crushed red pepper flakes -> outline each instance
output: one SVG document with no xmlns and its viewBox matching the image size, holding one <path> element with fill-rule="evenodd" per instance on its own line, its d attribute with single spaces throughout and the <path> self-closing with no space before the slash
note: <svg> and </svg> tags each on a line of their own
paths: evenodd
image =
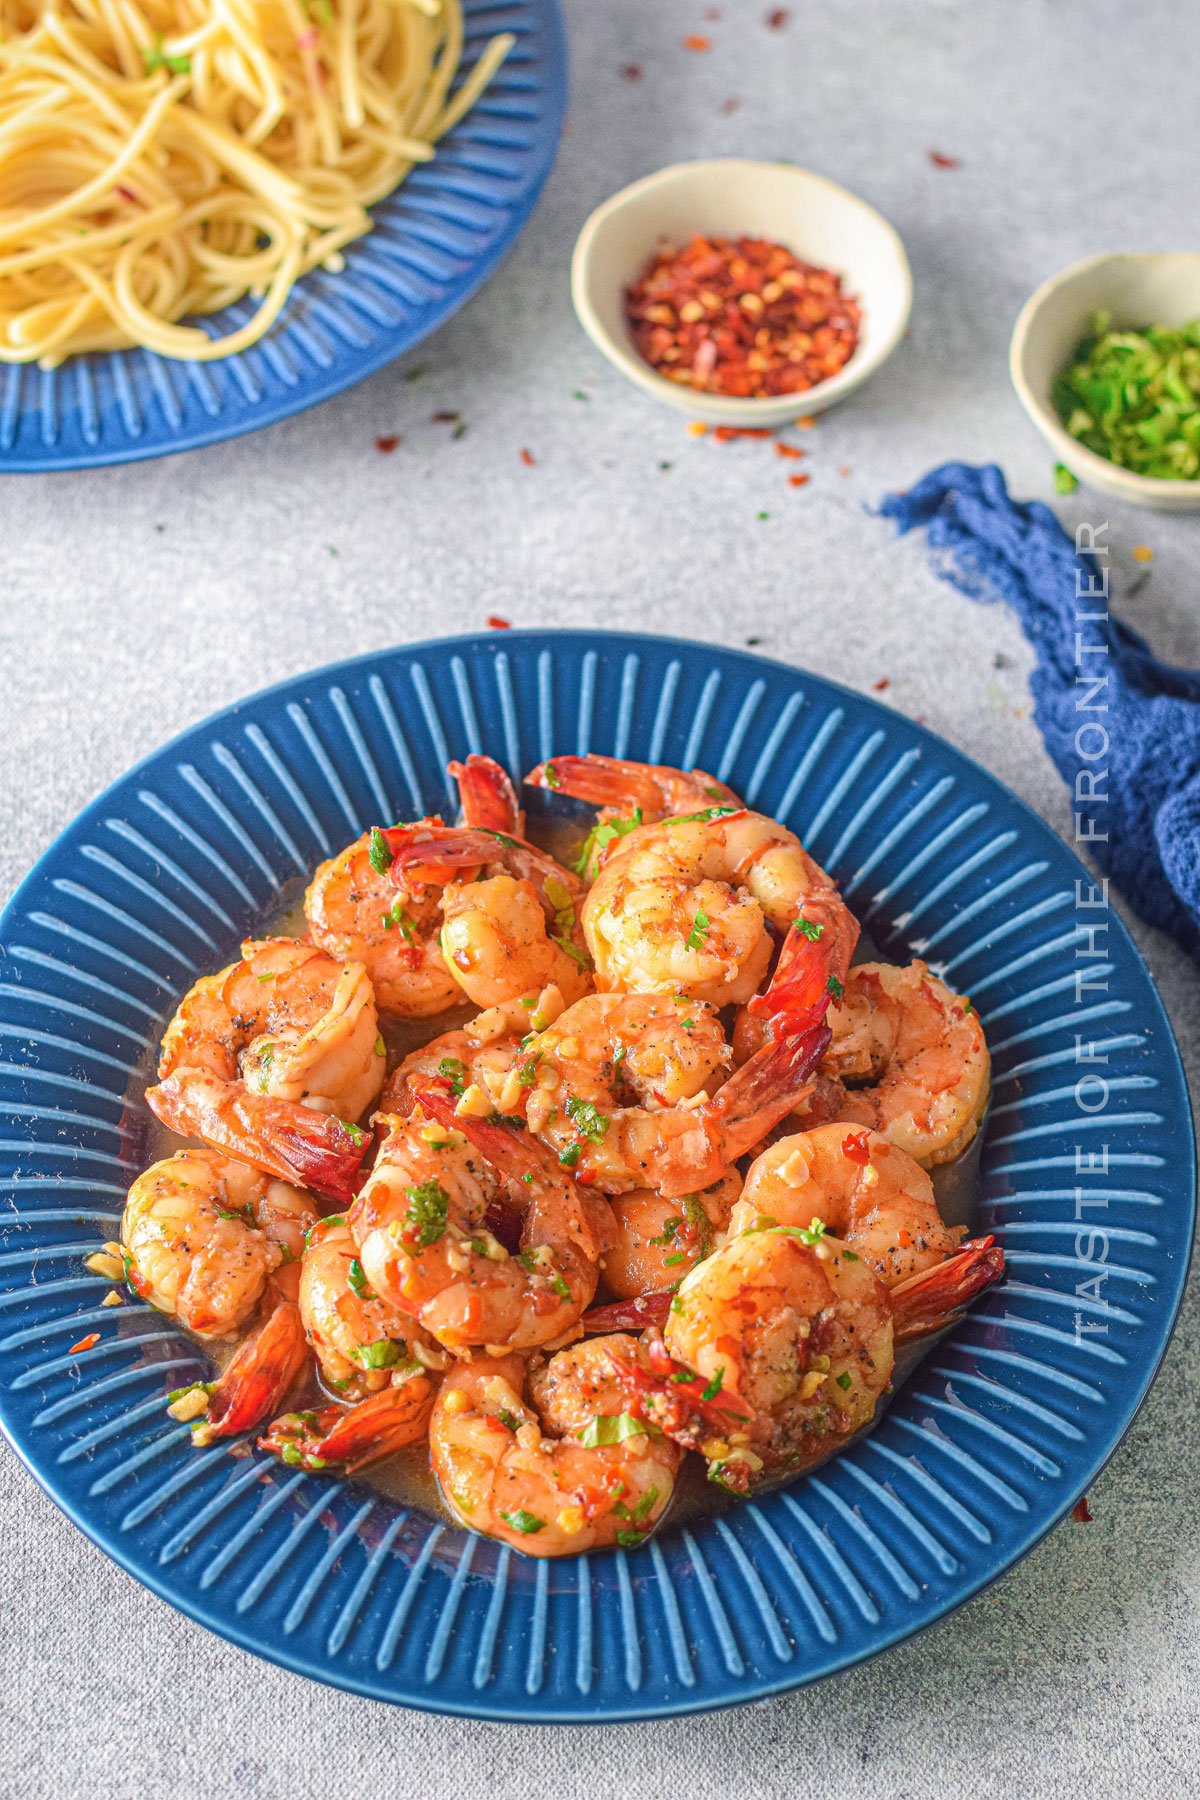
<svg viewBox="0 0 1200 1800">
<path fill-rule="evenodd" d="M 839 467 L 837 472 L 840 477 L 845 478 L 850 476 L 852 472 L 851 468 L 847 466 Z"/>
<path fill-rule="evenodd" d="M 506 630 L 511 629 L 511 622 L 507 619 L 500 615 L 493 614 L 486 617 L 486 623 L 489 628 L 496 630 Z"/>
<path fill-rule="evenodd" d="M 777 30 L 784 28 L 790 21 L 790 9 L 783 7 L 777 7 L 768 12 L 765 22 L 768 29 Z"/>
<path fill-rule="evenodd" d="M 711 38 L 704 34 L 691 34 L 684 37 L 682 41 L 683 48 L 693 52 L 708 52 L 711 48 Z"/>
<path fill-rule="evenodd" d="M 73 1354 L 87 1351 L 95 1347 L 100 1341 L 100 1332 L 91 1332 L 74 1344 L 69 1347 L 68 1354 Z"/>
<path fill-rule="evenodd" d="M 523 465 L 528 468 L 532 468 L 536 466 L 536 460 L 531 451 L 527 448 L 522 447 L 519 453 L 520 459 Z"/>
<path fill-rule="evenodd" d="M 757 238 L 696 235 L 684 247 L 666 246 L 658 251 L 626 292 L 625 306 L 635 346 L 645 362 L 666 380 L 702 391 L 747 398 L 803 393 L 842 370 L 857 347 L 861 310 L 856 300 L 843 293 L 838 273 L 803 262 L 784 246 Z"/>
<path fill-rule="evenodd" d="M 778 456 L 789 459 L 799 459 L 807 456 L 807 451 L 803 448 L 782 442 L 776 442 L 775 451 Z"/>
<path fill-rule="evenodd" d="M 788 481 L 790 486 L 797 488 L 807 484 L 811 478 L 809 474 L 805 473 L 797 473 L 788 477 Z"/>
<path fill-rule="evenodd" d="M 376 450 L 382 454 L 390 454 L 394 452 L 400 443 L 399 435 L 377 435 L 374 440 Z"/>
<path fill-rule="evenodd" d="M 1072 1517 L 1074 1521 L 1082 1523 L 1094 1523 L 1094 1516 L 1090 1510 L 1088 1494 L 1084 1494 L 1072 1510 Z"/>
<path fill-rule="evenodd" d="M 887 676 L 879 678 L 873 685 L 874 692 L 884 692 L 891 686 L 890 679 Z"/>
<path fill-rule="evenodd" d="M 931 149 L 928 153 L 928 159 L 934 167 L 945 170 L 954 170 L 961 167 L 961 159 L 941 153 Z"/>
<path fill-rule="evenodd" d="M 764 427 L 759 428 L 724 426 L 715 426 L 712 435 L 716 441 L 724 443 L 739 439 L 763 439 L 773 435 L 771 428 Z"/>
<path fill-rule="evenodd" d="M 813 429 L 817 424 L 817 417 L 813 415 L 806 415 L 795 419 L 794 424 L 797 428 L 804 429 Z"/>
<path fill-rule="evenodd" d="M 736 112 L 740 107 L 741 103 L 740 99 L 736 97 L 730 97 L 722 102 L 718 110 L 722 116 L 729 116 Z"/>
<path fill-rule="evenodd" d="M 707 22 L 720 22 L 723 16 L 721 8 L 714 6 L 709 6 L 705 11 L 704 17 Z"/>
<path fill-rule="evenodd" d="M 632 82 L 641 81 L 643 74 L 643 69 L 641 65 L 636 63 L 630 63 L 622 66 L 620 73 L 623 79 Z"/>
</svg>

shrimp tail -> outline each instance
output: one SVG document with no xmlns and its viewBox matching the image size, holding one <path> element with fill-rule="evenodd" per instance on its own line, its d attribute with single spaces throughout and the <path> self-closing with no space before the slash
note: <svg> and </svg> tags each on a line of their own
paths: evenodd
<svg viewBox="0 0 1200 1800">
<path fill-rule="evenodd" d="M 827 896 L 822 889 L 804 901 L 785 938 L 775 973 L 765 993 L 751 998 L 747 1010 L 751 1015 L 775 1020 L 786 1019 L 794 1024 L 806 1020 L 814 1025 L 824 1018 L 830 999 L 841 995 L 860 932 L 857 921 L 832 889 Z"/>
<path fill-rule="evenodd" d="M 905 1279 L 889 1290 L 894 1313 L 894 1337 L 897 1344 L 914 1340 L 957 1322 L 968 1303 L 986 1288 L 1002 1278 L 1005 1270 L 1004 1252 L 991 1235 L 964 1244 L 958 1252 L 932 1268 Z"/>
<path fill-rule="evenodd" d="M 586 1333 L 605 1335 L 615 1332 L 644 1330 L 650 1327 L 663 1327 L 669 1315 L 672 1294 L 670 1290 L 639 1295 L 633 1298 L 593 1308 L 584 1314 L 581 1322 Z"/>
<path fill-rule="evenodd" d="M 514 786 L 506 771 L 490 757 L 471 752 L 464 762 L 452 761 L 447 768 L 458 787 L 464 823 L 467 827 L 481 828 L 520 838 L 524 837 L 524 815 L 520 808 Z"/>
<path fill-rule="evenodd" d="M 592 754 L 557 756 L 535 767 L 526 778 L 527 785 L 561 792 L 595 806 L 606 808 L 638 807 L 648 815 L 669 815 L 712 805 L 742 806 L 739 797 L 723 783 L 701 770 L 683 771 Z"/>
<path fill-rule="evenodd" d="M 644 1423 L 652 1425 L 686 1448 L 698 1449 L 705 1440 L 735 1428 L 753 1425 L 755 1414 L 734 1395 L 722 1393 L 719 1385 L 705 1379 L 672 1357 L 661 1337 L 652 1330 L 640 1342 L 641 1356 L 630 1356 L 625 1350 L 607 1346 L 605 1353 L 614 1375 L 629 1396 L 629 1410 Z"/>
<path fill-rule="evenodd" d="M 255 1427 L 282 1402 L 303 1369 L 309 1352 L 298 1305 L 282 1300 L 243 1342 L 221 1375 L 211 1395 L 207 1418 L 192 1433 L 198 1444 L 239 1434 Z"/>
<path fill-rule="evenodd" d="M 433 1386 L 426 1375 L 416 1375 L 401 1384 L 390 1387 L 350 1407 L 334 1404 L 319 1409 L 284 1414 L 276 1418 L 258 1442 L 260 1447 L 288 1462 L 314 1471 L 335 1464 L 352 1473 L 421 1439 L 425 1434 L 434 1399 Z"/>
<path fill-rule="evenodd" d="M 169 1075 L 145 1093 L 146 1102 L 162 1124 L 184 1136 L 197 1136 L 212 1147 L 289 1182 L 341 1202 L 349 1200 L 371 1137 L 334 1117 L 274 1096 L 244 1092 L 235 1085 L 183 1071 Z"/>
</svg>

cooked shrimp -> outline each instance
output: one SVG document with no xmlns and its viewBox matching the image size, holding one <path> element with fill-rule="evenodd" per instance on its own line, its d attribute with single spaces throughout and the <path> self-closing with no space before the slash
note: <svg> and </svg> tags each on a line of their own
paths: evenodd
<svg viewBox="0 0 1200 1800">
<path fill-rule="evenodd" d="M 612 1194 L 653 1187 L 666 1196 L 698 1193 L 720 1180 L 735 1159 L 756 1147 L 768 1130 L 791 1110 L 829 1036 L 822 1027 L 808 1027 L 806 1014 L 795 1034 L 784 1029 L 731 1079 L 723 1080 L 728 1054 L 714 1010 L 703 1003 L 656 996 L 607 994 L 590 997 L 565 1010 L 553 1026 L 526 1043 L 518 1059 L 512 1088 L 503 1089 L 503 1099 L 518 1104 L 524 1093 L 526 1122 L 582 1180 Z"/>
<path fill-rule="evenodd" d="M 146 1101 L 162 1123 L 182 1135 L 196 1137 L 273 1175 L 338 1199 L 348 1196 L 368 1140 L 352 1123 L 374 1099 L 382 1084 L 385 1065 L 372 990 L 361 963 L 342 963 L 311 945 L 287 937 L 245 942 L 240 963 L 198 981 L 184 998 L 165 1035 L 159 1063 L 159 1084 L 147 1090 Z"/>
<path fill-rule="evenodd" d="M 816 1221 L 862 1258 L 888 1287 L 939 1263 L 955 1251 L 964 1232 L 946 1227 L 940 1216 L 929 1176 L 913 1159 L 884 1136 L 851 1123 L 835 1123 L 781 1139 L 762 1152 L 752 1164 L 729 1226 L 732 1236 L 764 1220 L 783 1227 L 812 1227 Z"/>
<path fill-rule="evenodd" d="M 279 1300 L 272 1305 L 269 1290 L 258 1325 L 241 1344 L 215 1384 L 209 1397 L 207 1414 L 192 1426 L 193 1441 L 199 1446 L 253 1429 L 282 1403 L 309 1363 L 309 1352 L 297 1304 L 290 1300 Z"/>
<path fill-rule="evenodd" d="M 669 1503 L 680 1458 L 679 1448 L 623 1411 L 616 1383 L 607 1380 L 605 1392 L 580 1397 L 568 1407 L 571 1420 L 587 1418 L 582 1427 L 559 1436 L 549 1435 L 524 1397 L 526 1369 L 522 1357 L 478 1358 L 456 1367 L 440 1391 L 429 1430 L 433 1464 L 449 1508 L 466 1526 L 539 1557 L 574 1554 L 615 1545 L 631 1548 L 647 1541 Z M 577 1366 L 550 1379 L 560 1393 L 577 1377 L 586 1389 L 591 1377 Z"/>
<path fill-rule="evenodd" d="M 549 1342 L 574 1326 L 596 1289 L 598 1259 L 607 1239 L 599 1202 L 581 1192 L 547 1150 L 525 1133 L 456 1112 L 452 1094 L 430 1086 L 420 1091 L 421 1107 L 432 1122 L 383 1118 L 387 1133 L 370 1176 L 347 1218 L 368 1284 L 377 1295 L 418 1321 L 438 1342 L 453 1350 L 478 1345 L 525 1349 Z M 505 1240 L 521 1246 L 514 1255 Z"/>
<path fill-rule="evenodd" d="M 443 922 L 439 943 L 446 964 L 466 996 L 481 1007 L 492 1007 L 555 984 L 570 998 L 590 989 L 590 965 L 577 913 L 582 890 L 576 877 L 543 852 L 507 833 L 468 827 L 453 828 L 427 823 L 389 835 L 395 877 L 409 890 L 433 888 L 440 893 Z"/>
<path fill-rule="evenodd" d="M 286 1463 L 317 1471 L 337 1464 L 352 1473 L 426 1437 L 436 1386 L 428 1372 L 418 1366 L 397 1377 L 389 1386 L 348 1407 L 337 1404 L 284 1414 L 274 1420 L 258 1444 L 276 1454 Z"/>
<path fill-rule="evenodd" d="M 615 1242 L 602 1258 L 600 1268 L 606 1285 L 619 1301 L 670 1291 L 700 1261 L 710 1254 L 720 1234 L 724 1232 L 742 1188 L 742 1178 L 734 1169 L 705 1191 L 671 1199 L 646 1188 L 610 1198 L 615 1228 Z"/>
<path fill-rule="evenodd" d="M 862 963 L 849 970 L 842 1000 L 829 1008 L 828 1021 L 833 1038 L 822 1072 L 836 1078 L 836 1088 L 824 1088 L 823 1103 L 836 1109 L 837 1118 L 852 1120 L 882 1132 L 927 1169 L 959 1156 L 973 1140 L 986 1111 L 990 1084 L 990 1059 L 979 1017 L 968 1001 L 956 995 L 918 960 L 902 968 L 882 963 Z"/>
<path fill-rule="evenodd" d="M 424 1368 L 444 1368 L 446 1355 L 410 1316 L 375 1296 L 367 1284 L 352 1235 L 342 1218 L 329 1218 L 311 1230 L 299 1272 L 299 1305 L 303 1325 L 326 1382 L 349 1400 L 360 1400 Z"/>
<path fill-rule="evenodd" d="M 371 829 L 317 869 L 303 902 L 312 940 L 337 958 L 358 960 L 366 969 L 382 1013 L 411 1018 L 432 1017 L 460 1001 L 460 987 L 443 958 L 439 937 L 443 924 L 440 892 L 407 882 L 393 866 L 395 847 L 413 827 L 397 826 Z M 456 779 L 467 824 L 519 834 L 524 824 L 509 777 L 492 759 L 471 754 L 464 763 L 451 762 L 449 772 Z M 422 824 L 444 830 L 440 820 L 428 819 Z"/>
<path fill-rule="evenodd" d="M 888 1291 L 865 1260 L 818 1228 L 761 1227 L 732 1238 L 685 1279 L 668 1314 L 661 1348 L 651 1338 L 644 1351 L 653 1373 L 619 1355 L 612 1359 L 636 1413 L 702 1452 L 710 1464 L 710 1478 L 741 1492 L 759 1477 L 810 1465 L 870 1422 L 894 1369 L 894 1345 L 899 1336 L 949 1323 L 954 1310 L 1000 1275 L 1004 1258 L 988 1239 Z"/>
<path fill-rule="evenodd" d="M 746 810 L 719 806 L 636 828 L 613 843 L 582 907 L 582 922 L 599 989 L 682 994 L 717 1005 L 749 1001 L 766 978 L 777 934 L 787 933 L 798 917 L 805 923 L 794 952 L 796 962 L 807 964 L 819 949 L 830 974 L 841 980 L 859 930 L 827 874 L 809 857 L 794 834 L 772 819 Z"/>
<path fill-rule="evenodd" d="M 145 1171 L 131 1186 L 120 1227 L 130 1285 L 155 1307 L 178 1318 L 188 1329 L 205 1338 L 234 1338 L 251 1318 L 272 1278 L 281 1277 L 285 1265 L 298 1270 L 306 1230 L 316 1222 L 317 1211 L 310 1195 L 210 1149 L 183 1149 Z"/>
</svg>

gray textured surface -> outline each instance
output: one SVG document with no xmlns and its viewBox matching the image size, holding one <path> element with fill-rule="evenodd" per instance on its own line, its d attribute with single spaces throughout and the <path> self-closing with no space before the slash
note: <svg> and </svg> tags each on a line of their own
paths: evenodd
<svg viewBox="0 0 1200 1800">
<path fill-rule="evenodd" d="M 415 357 L 339 400 L 260 436 L 186 458 L 109 472 L 0 482 L 0 638 L 6 689 L 0 757 L 0 883 L 12 883 L 87 799 L 165 737 L 249 689 L 340 655 L 506 615 L 516 624 L 650 626 L 763 649 L 866 689 L 887 676 L 886 699 L 983 761 L 1064 831 L 1067 800 L 1027 714 L 1025 647 L 1007 616 L 971 607 L 928 574 L 921 545 L 898 545 L 862 505 L 948 456 L 1000 460 L 1017 492 L 1050 497 L 1049 461 L 1008 391 L 1004 353 L 1013 316 L 1032 285 L 1073 258 L 1105 248 L 1179 248 L 1180 195 L 1194 186 L 1194 136 L 1170 97 L 1195 90 L 1200 15 L 1169 5 L 1016 3 L 987 9 L 927 0 L 795 8 L 789 30 L 767 34 L 765 0 L 727 0 L 716 22 L 698 0 L 573 0 L 574 105 L 558 168 L 520 248 L 478 299 Z M 1133 1431 L 1093 1492 L 1094 1525 L 1065 1524 L 1005 1580 L 917 1642 L 810 1694 L 692 1722 L 594 1732 L 450 1724 L 328 1692 L 229 1649 L 119 1573 L 59 1515 L 7 1452 L 0 1459 L 6 1602 L 0 1609 L 0 1792 L 25 1795 L 554 1797 L 730 1796 L 1179 1793 L 1198 1789 L 1200 1459 L 1193 1438 L 1200 1351 L 1195 1291 L 1163 1372 Z M 837 177 L 879 204 L 908 240 L 918 289 L 910 341 L 868 389 L 809 435 L 811 484 L 793 491 L 769 445 L 696 441 L 599 363 L 570 316 L 565 269 L 573 235 L 597 199 L 675 157 L 726 152 L 788 157 Z M 1200 662 L 1194 522 L 1139 516 L 1078 493 L 1063 517 L 1112 520 L 1116 599 L 1167 655 Z M 1194 970 L 1168 943 L 1138 932 L 1195 1074 L 1200 1053 L 1200 1008 Z M 1125 603 L 1134 543 L 1154 547 L 1153 579 Z M 466 436 L 429 421 L 439 408 L 462 412 Z M 712 34 L 707 56 L 681 49 L 692 31 Z M 403 435 L 394 456 L 375 452 L 375 433 Z M 931 148 L 963 159 L 953 172 L 929 164 Z"/>
</svg>

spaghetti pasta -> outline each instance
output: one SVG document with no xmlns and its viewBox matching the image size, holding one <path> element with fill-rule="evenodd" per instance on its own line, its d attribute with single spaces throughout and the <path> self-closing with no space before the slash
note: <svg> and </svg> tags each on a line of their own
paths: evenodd
<svg viewBox="0 0 1200 1800">
<path fill-rule="evenodd" d="M 494 37 L 452 95 L 464 48 L 460 0 L 0 0 L 0 362 L 37 362 L 51 368 L 77 352 L 141 346 L 168 357 L 208 361 L 243 351 L 271 328 L 298 277 L 317 266 L 339 270 L 342 247 L 371 228 L 368 207 L 391 192 L 475 103 L 513 44 L 511 36 Z M 179 321 L 219 310 L 249 295 L 256 303 L 251 316 L 220 337 Z"/>
</svg>

